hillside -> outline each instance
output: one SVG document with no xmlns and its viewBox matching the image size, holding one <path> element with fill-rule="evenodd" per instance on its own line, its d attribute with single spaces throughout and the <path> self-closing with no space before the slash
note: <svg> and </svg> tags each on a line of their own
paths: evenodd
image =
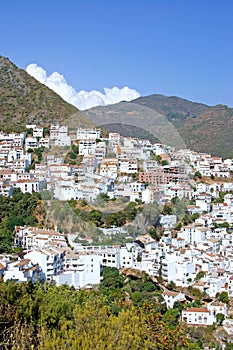
<svg viewBox="0 0 233 350">
<path fill-rule="evenodd" d="M 188 118 L 194 118 L 199 116 L 210 109 L 211 107 L 201 103 L 193 102 L 174 96 L 167 97 L 163 95 L 157 94 L 147 96 L 138 98 L 130 102 L 135 103 L 152 109 L 166 116 L 169 121 L 174 121 L 178 123 L 187 119 Z"/>
<path fill-rule="evenodd" d="M 66 102 L 57 94 L 44 85 L 39 82 L 32 77 L 25 71 L 19 68 L 8 59 L 0 55 L 0 118 L 1 128 L 5 131 L 11 130 L 18 131 L 22 130 L 26 124 L 32 123 L 41 124 L 45 124 L 53 120 L 62 121 L 74 115 L 80 126 L 86 126 L 91 124 L 84 114 L 78 111 L 78 109 Z"/>
<path fill-rule="evenodd" d="M 92 108 L 87 113 L 90 119 L 98 124 L 102 123 L 107 130 L 119 132 L 126 136 L 138 137 L 151 139 L 153 142 L 158 141 L 166 143 L 170 145 L 181 147 L 186 147 L 197 151 L 208 152 L 216 156 L 220 156 L 224 158 L 233 157 L 233 109 L 223 105 L 219 105 L 211 107 L 204 104 L 193 102 L 174 96 L 168 97 L 161 95 L 149 95 L 151 96 L 141 97 L 128 103 L 125 102 L 110 106 Z"/>
</svg>

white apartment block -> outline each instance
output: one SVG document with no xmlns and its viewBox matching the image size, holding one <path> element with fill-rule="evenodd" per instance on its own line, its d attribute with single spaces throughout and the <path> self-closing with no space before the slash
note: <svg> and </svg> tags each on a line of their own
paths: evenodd
<svg viewBox="0 0 233 350">
<path fill-rule="evenodd" d="M 189 225 L 185 226 L 177 233 L 177 237 L 185 240 L 186 244 L 192 244 L 199 243 L 205 241 L 206 238 L 208 233 L 209 233 L 209 228 L 201 229 L 204 228 L 200 225 L 198 225 L 192 224 L 194 225 Z"/>
<path fill-rule="evenodd" d="M 50 129 L 50 140 L 54 140 L 55 145 L 60 147 L 69 146 L 70 148 L 71 144 L 71 138 L 68 134 L 68 127 L 66 126 L 60 126 L 59 123 L 52 123 Z"/>
<path fill-rule="evenodd" d="M 174 291 L 166 290 L 165 289 L 162 295 L 165 301 L 166 305 L 168 309 L 173 308 L 175 302 L 185 302 L 186 300 L 185 295 L 183 293 Z"/>
<path fill-rule="evenodd" d="M 43 127 L 36 126 L 38 127 L 33 128 L 33 137 L 38 138 L 36 137 L 40 138 L 44 138 L 43 137 L 44 130 Z"/>
<path fill-rule="evenodd" d="M 102 265 L 105 266 L 120 268 L 120 260 L 121 262 L 120 255 L 120 247 L 108 246 L 86 246 L 76 245 L 74 249 L 78 252 L 91 252 L 100 256 L 101 260 L 100 260 Z"/>
<path fill-rule="evenodd" d="M 31 153 L 29 153 L 25 154 L 23 148 L 19 147 L 15 147 L 8 152 L 7 157 L 7 161 L 9 162 L 13 162 L 17 160 L 27 160 L 29 165 L 32 161 L 32 157 Z"/>
<path fill-rule="evenodd" d="M 60 124 L 57 122 L 55 122 L 51 124 L 50 129 L 50 139 L 53 140 L 57 139 L 59 135 Z"/>
<path fill-rule="evenodd" d="M 95 153 L 95 157 L 98 163 L 99 163 L 105 158 L 106 154 L 106 146 L 105 142 L 99 142 L 96 144 Z"/>
<path fill-rule="evenodd" d="M 28 250 L 33 249 L 42 249 L 46 246 L 51 245 L 63 247 L 67 246 L 65 235 L 61 233 L 54 230 L 46 229 L 41 229 L 34 227 L 26 227 L 16 226 L 15 229 L 14 247 L 21 247 Z"/>
<path fill-rule="evenodd" d="M 38 144 L 39 147 L 44 147 L 49 149 L 50 147 L 50 139 L 48 138 L 40 138 Z"/>
<path fill-rule="evenodd" d="M 54 194 L 54 198 L 56 198 L 63 201 L 67 201 L 72 199 L 76 200 L 83 199 L 83 195 L 82 191 L 79 190 L 79 185 L 75 184 L 74 184 L 72 180 L 61 180 L 54 183 L 54 191 L 53 189 Z"/>
<path fill-rule="evenodd" d="M 25 259 L 29 259 L 31 260 L 33 264 L 38 264 L 41 268 L 44 274 L 45 274 L 46 280 L 50 281 L 54 279 L 54 276 L 61 274 L 64 270 L 65 250 L 54 247 L 50 247 L 39 250 L 33 250 L 25 255 L 24 257 Z"/>
<path fill-rule="evenodd" d="M 182 310 L 182 322 L 188 323 L 187 324 L 187 325 L 206 326 L 212 325 L 215 321 L 215 318 L 213 314 L 207 308 L 201 307 L 199 308 L 189 308 L 185 310 Z"/>
<path fill-rule="evenodd" d="M 103 246 L 85 246 L 75 245 L 75 250 L 78 252 L 95 254 L 99 256 L 102 265 L 105 266 L 120 268 L 129 268 L 134 266 L 137 261 L 137 258 L 141 251 L 141 250 L 136 244 L 130 244 L 125 247 Z M 145 266 L 143 270 L 145 271 L 146 267 Z M 151 261 L 150 266 L 151 268 Z"/>
<path fill-rule="evenodd" d="M 100 262 L 100 258 L 97 254 L 78 253 L 68 250 L 66 252 L 65 259 L 64 272 L 61 274 L 53 278 L 57 285 L 68 284 L 66 285 L 72 286 L 77 289 L 80 288 L 91 287 L 91 286 L 100 284 L 100 268 L 101 270 Z"/>
<path fill-rule="evenodd" d="M 117 179 L 118 167 L 117 163 L 118 163 L 117 159 L 113 158 L 112 159 L 108 158 L 110 159 L 103 159 L 100 165 L 100 174 L 101 176 L 113 179 Z"/>
<path fill-rule="evenodd" d="M 34 192 L 40 192 L 42 188 L 43 182 L 38 179 L 20 179 L 22 180 L 12 181 L 11 183 L 14 188 L 20 188 L 20 190 L 24 193 L 26 193 L 27 192 L 32 194 Z"/>
<path fill-rule="evenodd" d="M 120 162 L 119 168 L 119 172 L 121 173 L 128 174 L 134 174 L 138 172 L 138 161 L 134 159 L 122 159 Z"/>
<path fill-rule="evenodd" d="M 25 140 L 25 147 L 26 151 L 29 149 L 34 149 L 38 148 L 39 143 L 38 142 L 37 138 L 35 137 L 27 137 Z"/>
<path fill-rule="evenodd" d="M 101 137 L 101 130 L 99 129 L 84 129 L 80 128 L 78 129 L 77 130 L 77 140 L 93 140 L 100 139 Z"/>
<path fill-rule="evenodd" d="M 26 282 L 31 281 L 29 282 L 33 283 L 38 280 L 42 282 L 44 281 L 45 277 L 39 264 L 33 264 L 31 260 L 29 259 L 23 259 L 17 261 L 11 262 L 7 264 L 7 268 L 4 274 L 3 278 L 4 282 L 8 281 L 9 280 L 13 280 L 17 282 Z"/>
<path fill-rule="evenodd" d="M 88 156 L 90 154 L 95 154 L 96 145 L 96 141 L 92 139 L 86 139 L 84 140 L 80 140 L 79 143 L 79 154 L 84 156 Z"/>
<path fill-rule="evenodd" d="M 13 186 L 6 183 L 2 181 L 0 181 L 0 195 L 6 196 L 7 197 L 12 196 L 14 191 L 14 187 Z"/>
<path fill-rule="evenodd" d="M 70 147 L 71 145 L 71 137 L 69 135 L 59 134 L 59 136 L 55 141 L 55 146 L 63 147 L 68 146 Z"/>
</svg>

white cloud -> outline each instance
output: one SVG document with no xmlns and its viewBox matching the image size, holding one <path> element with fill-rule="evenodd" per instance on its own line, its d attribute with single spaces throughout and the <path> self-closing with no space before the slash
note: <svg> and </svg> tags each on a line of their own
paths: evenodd
<svg viewBox="0 0 233 350">
<path fill-rule="evenodd" d="M 72 104 L 78 108 L 78 109 L 83 110 L 93 107 L 103 105 L 101 106 L 117 103 L 121 101 L 130 101 L 141 96 L 137 91 L 126 86 L 122 88 L 115 87 L 111 88 L 104 88 L 104 93 L 96 90 L 88 91 L 83 90 L 77 91 L 70 85 L 66 81 L 63 75 L 57 72 L 53 72 L 51 75 L 47 75 L 47 72 L 41 67 L 36 64 L 31 64 L 27 66 L 26 71 L 32 76 L 42 83 L 47 86 L 58 94 L 66 101 Z"/>
</svg>

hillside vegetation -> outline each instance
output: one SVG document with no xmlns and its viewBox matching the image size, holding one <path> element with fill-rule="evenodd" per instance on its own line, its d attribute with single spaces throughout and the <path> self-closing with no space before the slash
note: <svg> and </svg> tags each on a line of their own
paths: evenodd
<svg viewBox="0 0 233 350">
<path fill-rule="evenodd" d="M 5 131 L 19 131 L 24 130 L 26 124 L 46 124 L 52 121 L 59 121 L 61 122 L 74 115 L 80 126 L 85 126 L 90 125 L 90 122 L 85 115 L 78 111 L 78 109 L 66 102 L 57 94 L 44 85 L 39 82 L 22 69 L 19 68 L 8 59 L 0 55 L 0 117 L 1 129 Z"/>
<path fill-rule="evenodd" d="M 162 350 L 200 349 L 197 343 L 186 338 L 185 331 L 178 325 L 178 308 L 172 312 L 163 307 L 160 301 L 161 293 L 145 275 L 143 280 L 133 280 L 120 276 L 118 270 L 113 268 L 105 268 L 103 272 L 103 280 L 98 291 L 78 291 L 65 285 L 58 287 L 47 284 L 42 285 L 38 283 L 34 285 L 29 283 L 17 284 L 12 281 L 6 283 L 0 282 L 0 319 L 1 323 L 0 336 L 0 348 L 8 350 L 41 350 L 86 349 L 145 350 L 153 349 Z"/>
<path fill-rule="evenodd" d="M 143 138 L 148 138 L 153 142 L 163 142 L 173 146 L 177 145 L 172 136 L 177 133 L 183 141 L 183 146 L 199 152 L 208 152 L 215 156 L 220 156 L 224 158 L 233 157 L 233 109 L 223 105 L 219 105 L 211 107 L 204 104 L 193 102 L 174 96 L 169 97 L 161 95 L 149 95 L 151 96 L 141 97 L 128 103 L 125 102 L 110 106 L 100 107 L 93 108 L 87 111 L 88 117 L 98 124 L 104 123 L 104 128 L 112 132 L 120 132 L 122 135 Z"/>
<path fill-rule="evenodd" d="M 216 156 L 220 156 L 224 158 L 233 157 L 233 109 L 223 105 L 211 106 L 190 101 L 174 96 L 169 97 L 157 94 L 139 98 L 128 103 L 124 102 L 110 106 L 92 108 L 82 113 L 76 108 L 63 100 L 60 96 L 32 77 L 25 71 L 17 67 L 7 58 L 0 56 L 0 115 L 1 129 L 5 131 L 20 131 L 24 129 L 26 124 L 40 124 L 45 125 L 54 120 L 63 122 L 72 127 L 85 127 L 99 125 L 103 125 L 105 129 L 114 132 L 119 132 L 123 135 L 150 139 L 154 142 L 160 142 L 175 146 L 190 148 L 197 151 L 208 152 Z"/>
</svg>

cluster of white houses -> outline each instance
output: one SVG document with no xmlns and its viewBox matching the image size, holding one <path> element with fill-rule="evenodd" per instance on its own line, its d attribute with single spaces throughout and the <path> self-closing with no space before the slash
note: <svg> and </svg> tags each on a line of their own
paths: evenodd
<svg viewBox="0 0 233 350">
<path fill-rule="evenodd" d="M 227 233 L 225 228 L 210 228 L 197 222 L 193 226 L 182 227 L 176 238 L 172 237 L 171 231 L 167 228 L 164 235 L 159 241 L 155 241 L 149 234 L 137 237 L 135 241 L 124 246 L 84 246 L 80 244 L 75 244 L 70 233 L 67 237 L 62 233 L 52 230 L 33 227 L 26 227 L 15 226 L 14 247 L 23 247 L 24 255 L 16 261 L 6 256 L 0 258 L 0 271 L 4 281 L 11 279 L 20 282 L 42 280 L 52 281 L 58 285 L 67 284 L 76 288 L 90 288 L 101 283 L 101 270 L 104 265 L 121 269 L 129 268 L 146 272 L 153 277 L 158 277 L 159 273 L 166 282 L 175 282 L 176 286 L 184 287 L 193 286 L 213 299 L 222 292 L 227 292 L 229 297 L 233 297 L 233 257 L 232 250 L 233 234 Z M 182 311 L 182 320 L 190 325 L 210 325 L 217 321 L 216 315 L 220 313 L 227 317 L 227 305 L 214 301 L 202 307 L 196 308 L 189 308 Z M 167 308 L 172 308 L 175 302 L 187 303 L 186 296 L 182 293 L 164 289 L 163 296 Z M 165 220 L 166 224 L 169 220 L 169 215 Z M 67 239 L 72 248 L 68 248 Z"/>
<path fill-rule="evenodd" d="M 157 201 L 165 202 L 176 196 L 180 198 L 185 197 L 191 198 L 206 192 L 212 197 L 217 197 L 219 192 L 223 190 L 232 190 L 233 186 L 231 182 L 219 185 L 217 182 L 209 187 L 198 188 L 194 191 L 195 183 L 190 182 L 190 175 L 197 171 L 202 175 L 220 178 L 229 178 L 233 165 L 231 159 L 224 160 L 205 154 L 198 153 L 188 150 L 176 150 L 163 144 L 153 144 L 149 141 L 122 136 L 118 133 L 109 133 L 108 138 L 101 138 L 101 129 L 84 129 L 78 128 L 74 136 L 70 136 L 68 127 L 54 122 L 50 127 L 50 135 L 45 137 L 44 128 L 34 125 L 27 125 L 33 135 L 27 136 L 28 132 L 17 134 L 0 132 L 0 194 L 11 195 L 14 188 L 20 188 L 22 192 L 40 191 L 45 185 L 58 200 L 83 199 L 91 202 L 96 200 L 100 193 L 106 193 L 111 198 L 128 197 L 130 201 L 141 200 L 146 203 Z M 64 157 L 55 156 L 50 149 L 51 145 L 69 148 L 73 143 L 76 145 L 80 156 L 82 156 L 82 163 L 78 166 L 64 163 Z M 41 147 L 48 150 L 43 156 L 43 161 L 35 164 L 34 169 L 29 170 L 32 163 L 32 151 Z"/>
<path fill-rule="evenodd" d="M 50 136 L 44 138 L 44 129 L 35 125 L 27 126 L 32 129 L 32 136 L 27 137 L 26 133 L 16 134 L 0 133 L 0 195 L 11 196 L 15 188 L 20 188 L 22 192 L 38 192 L 46 185 L 56 199 L 60 200 L 83 199 L 92 202 L 103 192 L 111 198 L 121 198 L 126 197 L 131 201 L 140 200 L 146 203 L 158 202 L 162 204 L 170 203 L 173 197 L 193 199 L 193 204 L 188 207 L 189 214 L 198 214 L 195 222 L 178 230 L 175 237 L 172 231 L 176 224 L 176 216 L 172 215 L 160 216 L 160 223 L 164 228 L 164 235 L 158 242 L 149 235 L 140 236 L 136 241 L 123 247 L 117 246 L 83 246 L 70 240 L 73 249 L 68 248 L 64 234 L 51 230 L 26 227 L 16 227 L 14 246 L 21 246 L 27 252 L 21 260 L 13 261 L 5 257 L 1 259 L 0 272 L 5 280 L 12 279 L 19 281 L 32 280 L 53 280 L 59 285 L 65 283 L 79 288 L 100 284 L 101 266 L 109 266 L 119 268 L 131 268 L 143 271 L 155 277 L 160 274 L 164 281 L 169 282 L 173 281 L 179 287 L 193 286 L 213 298 L 223 291 L 228 293 L 229 297 L 233 297 L 233 234 L 228 231 L 226 226 L 233 226 L 233 183 L 230 179 L 233 163 L 231 159 L 224 160 L 188 150 L 175 150 L 162 144 L 153 144 L 147 140 L 124 137 L 117 133 L 109 133 L 108 138 L 101 138 L 101 129 L 77 129 L 74 141 L 69 133 L 68 127 L 53 123 L 50 128 Z M 35 165 L 35 169 L 28 171 L 32 161 L 32 150 L 43 146 L 49 150 L 52 143 L 58 147 L 70 147 L 74 142 L 82 159 L 80 166 L 64 163 L 64 159 L 48 152 L 43 162 Z M 182 319 L 189 324 L 212 324 L 216 319 L 216 313 L 223 313 L 226 317 L 226 309 L 224 305 L 210 305 L 206 308 L 190 309 L 183 312 Z M 198 171 L 203 176 L 211 176 L 215 180 L 208 183 L 195 182 L 191 175 Z M 184 299 L 184 295 L 170 295 L 163 294 L 167 307 L 172 307 L 175 301 Z M 223 202 L 217 201 L 220 192 L 226 192 Z"/>
</svg>

